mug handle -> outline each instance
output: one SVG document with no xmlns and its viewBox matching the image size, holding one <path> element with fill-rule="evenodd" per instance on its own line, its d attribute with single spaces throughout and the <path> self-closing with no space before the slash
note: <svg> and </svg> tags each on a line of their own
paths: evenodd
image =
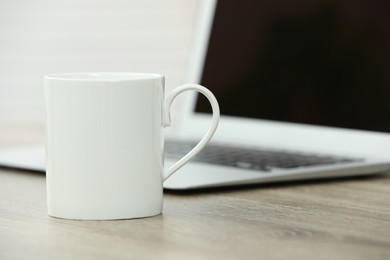
<svg viewBox="0 0 390 260">
<path fill-rule="evenodd" d="M 220 111 L 218 103 L 215 97 L 210 90 L 200 85 L 194 84 L 184 84 L 174 89 L 165 100 L 165 105 L 163 109 L 163 126 L 166 127 L 170 126 L 171 122 L 170 113 L 170 108 L 173 101 L 178 95 L 186 91 L 194 90 L 202 94 L 207 98 L 211 105 L 212 109 L 212 118 L 211 127 L 205 135 L 197 145 L 177 162 L 168 169 L 164 171 L 163 177 L 163 181 L 164 181 L 183 166 L 188 162 L 203 149 L 210 140 L 214 134 L 217 128 L 219 122 L 220 116 Z"/>
</svg>

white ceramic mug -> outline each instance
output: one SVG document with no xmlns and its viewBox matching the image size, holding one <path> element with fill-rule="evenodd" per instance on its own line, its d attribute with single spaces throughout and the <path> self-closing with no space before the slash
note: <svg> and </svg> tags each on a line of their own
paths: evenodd
<svg viewBox="0 0 390 260">
<path fill-rule="evenodd" d="M 189 84 L 178 87 L 166 98 L 164 92 L 164 76 L 156 74 L 130 73 L 65 73 L 45 76 L 46 123 L 47 139 L 46 145 L 47 153 L 47 166 L 46 164 L 48 212 L 51 216 L 70 219 L 103 220 L 136 218 L 157 215 L 162 212 L 163 181 L 185 164 L 203 148 L 211 138 L 217 127 L 219 119 L 219 107 L 214 95 L 207 89 L 199 85 Z M 169 111 L 172 102 L 177 95 L 188 90 L 195 90 L 205 95 L 211 103 L 213 114 L 211 127 L 204 137 L 194 149 L 166 171 L 164 171 L 163 152 L 164 143 L 163 127 L 170 125 Z"/>
</svg>

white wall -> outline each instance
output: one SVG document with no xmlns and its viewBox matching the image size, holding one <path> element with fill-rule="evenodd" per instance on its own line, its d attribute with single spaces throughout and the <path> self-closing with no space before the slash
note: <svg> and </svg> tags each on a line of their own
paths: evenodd
<svg viewBox="0 0 390 260">
<path fill-rule="evenodd" d="M 36 0 L 0 1 L 0 123 L 9 122 L 34 122 L 43 123 L 44 115 L 43 85 L 42 76 L 49 73 L 64 72 L 97 71 L 124 71 L 153 72 L 165 74 L 168 91 L 178 84 L 183 83 L 189 55 L 197 8 L 200 0 Z"/>
</svg>

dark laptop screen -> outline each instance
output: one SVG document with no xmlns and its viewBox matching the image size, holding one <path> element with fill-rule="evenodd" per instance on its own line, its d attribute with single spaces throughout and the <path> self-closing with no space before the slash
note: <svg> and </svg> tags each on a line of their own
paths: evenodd
<svg viewBox="0 0 390 260">
<path fill-rule="evenodd" d="M 273 120 L 367 130 L 390 132 L 390 12 L 389 0 L 315 0 L 288 0 L 270 1 L 235 0 L 218 2 L 201 80 L 201 84 L 211 89 L 219 100 L 222 114 L 232 116 Z M 209 112 L 209 103 L 199 96 L 196 108 L 198 112 Z"/>
</svg>

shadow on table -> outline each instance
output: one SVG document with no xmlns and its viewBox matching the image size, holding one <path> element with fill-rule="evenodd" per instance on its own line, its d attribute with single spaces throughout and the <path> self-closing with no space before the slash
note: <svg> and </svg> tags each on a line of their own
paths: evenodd
<svg viewBox="0 0 390 260">
<path fill-rule="evenodd" d="M 175 190 L 165 189 L 164 192 L 166 193 L 180 195 L 194 195 L 207 193 L 226 192 L 234 192 L 242 190 L 261 189 L 269 189 L 289 187 L 290 188 L 296 186 L 310 186 L 344 182 L 357 181 L 361 182 L 365 181 L 390 177 L 390 171 L 380 173 L 367 175 L 343 177 L 339 177 L 319 179 L 306 180 L 292 181 L 283 181 L 272 183 L 248 184 L 220 187 L 204 188 L 188 190 Z M 22 168 L 3 166 L 0 165 L 0 174 L 2 170 L 3 171 L 11 172 L 17 174 L 25 174 L 42 175 L 42 177 L 45 177 L 45 173 L 43 171 L 22 169 Z"/>
<path fill-rule="evenodd" d="M 242 190 L 265 189 L 271 189 L 288 187 L 289 188 L 296 186 L 297 187 L 310 185 L 311 186 L 329 184 L 335 183 L 355 181 L 362 182 L 370 180 L 385 178 L 390 178 L 390 171 L 386 172 L 366 175 L 343 177 L 339 177 L 319 179 L 306 180 L 292 181 L 284 181 L 272 183 L 250 184 L 221 187 L 205 188 L 190 190 L 167 190 L 163 191 L 166 193 L 178 195 L 194 195 L 206 193 L 227 192 L 234 192 Z"/>
</svg>

